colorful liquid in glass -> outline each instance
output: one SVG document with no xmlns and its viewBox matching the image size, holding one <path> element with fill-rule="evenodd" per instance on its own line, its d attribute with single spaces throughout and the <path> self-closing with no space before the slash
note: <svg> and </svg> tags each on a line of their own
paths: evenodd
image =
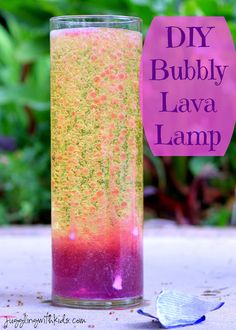
<svg viewBox="0 0 236 330">
<path fill-rule="evenodd" d="M 140 33 L 123 29 L 103 27 L 99 28 L 77 28 L 51 31 L 51 125 L 52 181 L 52 226 L 53 248 L 53 296 L 72 299 L 87 300 L 106 300 L 136 298 L 143 294 L 142 234 L 143 206 L 143 171 L 142 130 L 139 106 L 138 83 L 142 38 Z"/>
</svg>

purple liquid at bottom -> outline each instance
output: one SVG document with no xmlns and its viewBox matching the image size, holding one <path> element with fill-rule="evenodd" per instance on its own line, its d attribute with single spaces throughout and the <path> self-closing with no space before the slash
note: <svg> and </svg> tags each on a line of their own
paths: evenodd
<svg viewBox="0 0 236 330">
<path fill-rule="evenodd" d="M 95 243 L 86 244 L 78 242 L 74 242 L 62 239 L 53 242 L 53 294 L 61 297 L 90 300 L 91 299 L 97 300 L 102 299 L 106 300 L 139 297 L 143 295 L 143 267 L 142 248 L 139 241 L 129 241 L 125 240 L 119 244 L 105 244 L 102 246 Z"/>
</svg>

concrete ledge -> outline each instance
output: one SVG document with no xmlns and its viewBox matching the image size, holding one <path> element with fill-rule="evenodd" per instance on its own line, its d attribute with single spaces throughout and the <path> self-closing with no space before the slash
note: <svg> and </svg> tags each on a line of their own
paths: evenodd
<svg viewBox="0 0 236 330">
<path fill-rule="evenodd" d="M 154 303 L 156 295 L 163 289 L 168 288 L 175 289 L 198 295 L 207 299 L 223 300 L 227 303 L 218 311 L 208 314 L 206 321 L 188 329 L 223 330 L 236 330 L 236 230 L 231 228 L 223 229 L 183 227 L 178 227 L 169 222 L 165 223 L 158 221 L 150 221 L 145 224 L 144 252 L 145 256 L 145 310 L 154 314 Z M 85 323 L 58 324 L 54 327 L 50 324 L 38 324 L 37 329 L 59 328 L 64 329 L 87 329 L 92 328 L 99 330 L 108 330 L 157 329 L 157 325 L 136 313 L 136 309 L 105 311 L 77 310 L 75 309 L 55 307 L 50 305 L 51 266 L 50 227 L 18 227 L 0 228 L 0 316 L 0 324 L 4 325 L 5 320 L 4 316 L 13 316 L 23 319 L 26 312 L 28 318 L 42 318 L 50 313 L 62 318 L 65 313 L 72 323 L 72 319 L 85 319 Z M 33 323 L 24 325 L 22 329 L 33 329 Z M 13 325 L 9 323 L 8 328 L 13 329 Z"/>
</svg>

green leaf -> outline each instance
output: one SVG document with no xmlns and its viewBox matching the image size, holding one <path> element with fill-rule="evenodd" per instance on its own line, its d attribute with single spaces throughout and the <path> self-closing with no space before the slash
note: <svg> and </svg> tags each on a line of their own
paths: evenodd
<svg viewBox="0 0 236 330">
<path fill-rule="evenodd" d="M 4 105 L 9 103 L 16 104 L 23 106 L 27 105 L 28 106 L 34 110 L 40 111 L 44 111 L 49 109 L 51 103 L 47 100 L 43 100 L 40 95 L 36 94 L 33 88 L 26 85 L 15 85 L 17 86 L 7 87 L 3 88 L 5 87 L 0 88 L 0 104 Z"/>
<path fill-rule="evenodd" d="M 172 159 L 173 167 L 175 172 L 175 176 L 180 182 L 185 183 L 186 183 L 186 179 L 188 172 L 188 162 L 189 158 L 187 157 L 181 156 L 183 157 L 173 157 Z"/>
<path fill-rule="evenodd" d="M 14 44 L 11 38 L 11 37 L 4 27 L 1 24 L 0 26 L 0 62 L 2 62 L 6 64 L 10 64 L 13 60 L 14 58 L 13 53 L 14 55 Z"/>
<path fill-rule="evenodd" d="M 190 159 L 189 166 L 190 170 L 194 176 L 196 176 L 202 173 L 203 169 L 208 165 L 212 167 L 216 168 L 214 164 L 213 163 L 213 157 L 203 157 L 197 156 L 199 157 L 194 157 Z"/>
<path fill-rule="evenodd" d="M 161 159 L 158 157 L 153 156 L 151 151 L 147 143 L 144 143 L 144 152 L 145 156 L 149 158 L 149 159 L 153 164 L 156 170 L 158 176 L 160 188 L 163 189 L 166 187 L 166 180 L 165 169 Z"/>
<path fill-rule="evenodd" d="M 229 224 L 231 215 L 231 210 L 228 209 L 224 207 L 220 207 L 222 208 L 214 208 L 210 210 L 210 213 L 206 220 L 205 219 L 204 225 L 211 226 L 225 227 L 226 226 Z"/>
<path fill-rule="evenodd" d="M 42 55 L 47 53 L 49 45 L 46 43 L 44 39 L 37 39 L 33 41 L 29 40 L 30 41 L 23 41 L 17 45 L 15 52 L 16 59 L 21 63 L 30 63 L 36 60 L 42 56 Z"/>
<path fill-rule="evenodd" d="M 7 210 L 5 205 L 2 203 L 0 203 L 0 226 L 3 225 L 9 224 L 8 223 Z"/>
<path fill-rule="evenodd" d="M 180 15 L 185 16 L 204 16 L 204 12 L 202 8 L 198 5 L 197 1 L 192 0 L 188 0 L 188 1 L 181 2 L 180 9 Z"/>
</svg>

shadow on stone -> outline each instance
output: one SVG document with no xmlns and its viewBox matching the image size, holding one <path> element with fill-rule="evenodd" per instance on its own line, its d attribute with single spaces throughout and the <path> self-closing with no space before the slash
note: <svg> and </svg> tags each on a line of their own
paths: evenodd
<svg viewBox="0 0 236 330">
<path fill-rule="evenodd" d="M 133 329 L 145 330 L 152 329 L 163 329 L 160 324 L 159 322 L 155 321 L 151 322 L 149 321 L 147 322 L 142 322 L 136 323 L 138 322 L 131 324 L 130 322 L 129 324 L 129 328 L 130 330 Z"/>
</svg>

